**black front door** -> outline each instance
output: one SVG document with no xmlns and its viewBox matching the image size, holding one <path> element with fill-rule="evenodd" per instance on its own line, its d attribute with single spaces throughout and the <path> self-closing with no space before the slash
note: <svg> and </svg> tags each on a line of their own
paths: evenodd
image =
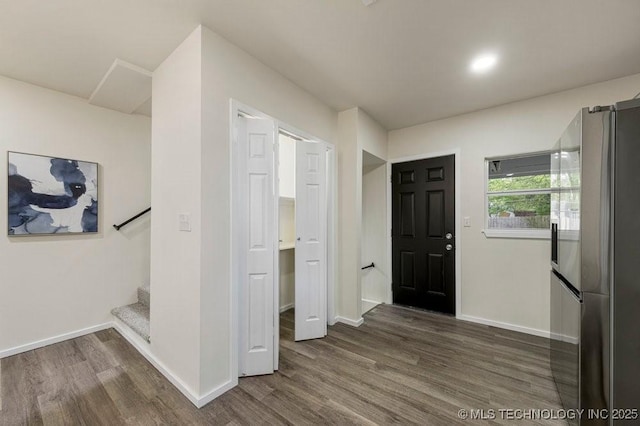
<svg viewBox="0 0 640 426">
<path fill-rule="evenodd" d="M 393 303 L 413 306 L 449 314 L 455 314 L 455 156 L 442 157 L 392 164 L 392 259 Z"/>
</svg>

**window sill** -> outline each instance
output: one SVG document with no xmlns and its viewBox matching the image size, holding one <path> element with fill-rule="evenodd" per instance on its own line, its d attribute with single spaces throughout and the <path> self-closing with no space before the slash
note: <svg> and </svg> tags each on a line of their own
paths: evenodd
<svg viewBox="0 0 640 426">
<path fill-rule="evenodd" d="M 488 238 L 496 238 L 519 239 L 542 239 L 549 240 L 551 236 L 550 230 L 537 230 L 515 229 L 504 230 L 504 229 L 485 229 L 481 232 Z"/>
</svg>

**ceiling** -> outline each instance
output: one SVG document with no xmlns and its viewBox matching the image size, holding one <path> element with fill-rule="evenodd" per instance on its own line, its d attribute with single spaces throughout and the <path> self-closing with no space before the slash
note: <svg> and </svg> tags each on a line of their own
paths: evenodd
<svg viewBox="0 0 640 426">
<path fill-rule="evenodd" d="M 390 130 L 640 72 L 640 0 L 380 0 L 366 8 L 360 0 L 11 0 L 0 0 L 0 74 L 88 99 L 116 58 L 153 71 L 200 22 L 273 68 L 338 111 L 358 105 Z M 495 51 L 500 57 L 496 70 L 484 75 L 471 75 L 467 68 L 473 56 L 484 51 Z"/>
</svg>

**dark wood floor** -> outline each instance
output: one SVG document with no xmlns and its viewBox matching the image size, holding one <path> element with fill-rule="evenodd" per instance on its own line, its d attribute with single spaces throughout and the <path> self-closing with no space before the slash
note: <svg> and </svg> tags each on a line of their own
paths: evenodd
<svg viewBox="0 0 640 426">
<path fill-rule="evenodd" d="M 559 409 L 559 400 L 550 375 L 547 340 L 517 333 L 463 322 L 451 318 L 384 304 L 370 311 L 361 327 L 355 328 L 339 324 L 330 328 L 326 339 L 296 343 L 292 342 L 293 310 L 282 314 L 280 371 L 273 375 L 240 379 L 240 385 L 200 410 L 196 409 L 114 330 L 108 330 L 3 359 L 0 364 L 0 425 L 43 424 L 47 425 L 190 424 L 407 424 L 438 425 L 491 423 L 496 424 L 565 424 L 561 423 L 504 420 L 499 418 L 494 421 L 461 421 L 457 414 L 460 408 L 471 409 Z"/>
</svg>

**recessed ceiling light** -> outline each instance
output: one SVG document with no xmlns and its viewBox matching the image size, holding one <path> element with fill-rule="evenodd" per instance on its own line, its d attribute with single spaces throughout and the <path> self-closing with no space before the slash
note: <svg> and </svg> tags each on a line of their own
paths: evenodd
<svg viewBox="0 0 640 426">
<path fill-rule="evenodd" d="M 484 73 L 494 68 L 497 63 L 498 59 L 497 55 L 492 53 L 485 53 L 487 54 L 482 54 L 473 59 L 470 65 L 470 70 L 475 73 Z"/>
</svg>

